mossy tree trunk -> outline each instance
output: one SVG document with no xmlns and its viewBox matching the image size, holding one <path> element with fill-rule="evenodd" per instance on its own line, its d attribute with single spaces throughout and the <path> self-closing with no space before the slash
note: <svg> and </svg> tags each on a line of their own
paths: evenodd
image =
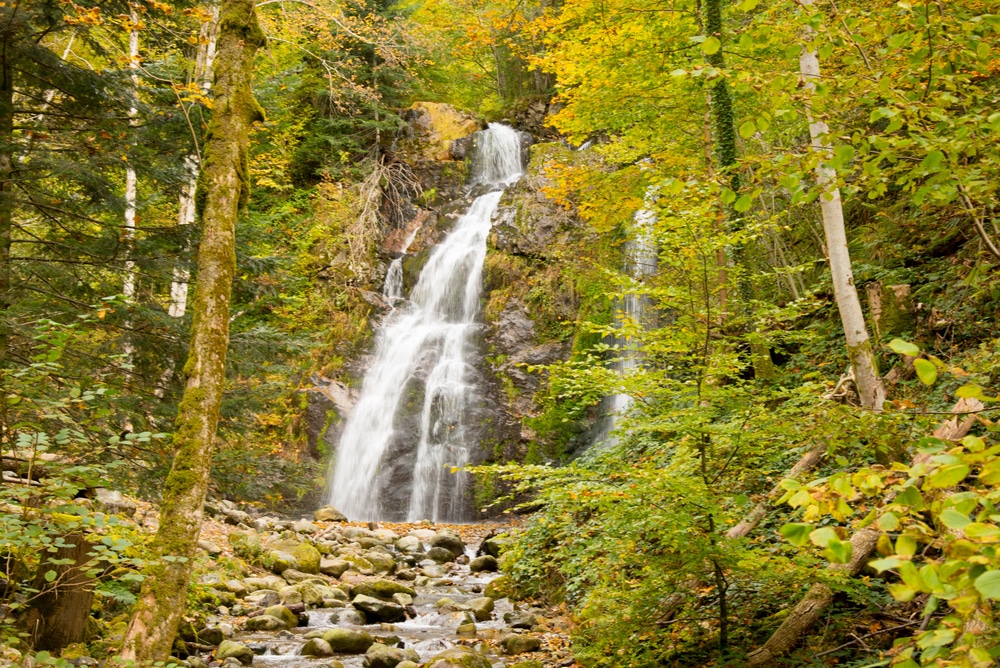
<svg viewBox="0 0 1000 668">
<path fill-rule="evenodd" d="M 87 622 L 94 596 L 93 579 L 87 572 L 93 561 L 91 545 L 82 533 L 72 532 L 63 537 L 63 543 L 54 554 L 43 559 L 32 587 L 40 592 L 32 601 L 24 622 L 34 651 L 60 651 L 71 644 L 84 641 Z M 55 574 L 55 578 L 47 579 L 45 574 Z"/>
<path fill-rule="evenodd" d="M 736 124 L 731 90 L 726 77 L 720 76 L 711 89 L 711 112 L 714 135 L 714 150 L 722 182 L 734 193 L 738 193 L 742 186 L 737 161 Z M 705 0 L 704 11 L 704 26 L 706 37 L 714 37 L 720 41 L 720 48 L 707 56 L 709 64 L 722 71 L 726 66 L 724 52 L 725 41 L 722 10 L 723 0 Z M 750 282 L 745 250 L 740 242 L 732 250 L 733 258 L 741 270 L 737 275 L 737 285 L 747 323 L 747 331 L 756 334 L 756 328 L 753 322 L 753 290 Z M 756 378 L 773 378 L 775 373 L 768 348 L 753 336 L 750 345 L 752 361 Z M 719 204 L 724 207 L 724 215 L 731 231 L 738 231 L 742 226 L 739 215 L 733 207 Z"/>
<path fill-rule="evenodd" d="M 255 51 L 265 42 L 251 0 L 224 0 L 220 5 L 220 28 L 216 61 L 213 115 L 208 129 L 199 192 L 202 214 L 202 235 L 198 253 L 198 278 L 193 305 L 193 320 L 190 352 L 185 368 L 186 386 L 178 412 L 174 436 L 176 454 L 162 493 L 160 525 L 152 546 L 156 561 L 148 570 L 136 608 L 124 639 L 120 659 L 143 665 L 167 659 L 184 609 L 194 553 L 202 526 L 203 506 L 208 486 L 212 454 L 224 384 L 232 283 L 235 270 L 235 223 L 248 194 L 247 134 L 252 123 L 263 118 L 260 108 L 252 97 L 251 80 Z"/>
<path fill-rule="evenodd" d="M 12 303 L 11 290 L 11 258 L 10 253 L 13 227 L 14 197 L 13 193 L 14 161 L 12 157 L 14 117 L 13 97 L 15 69 L 8 49 L 4 48 L 0 52 L 0 366 L 6 361 L 10 330 L 8 311 Z M 12 38 L 7 34 L 4 38 L 5 45 Z"/>
<path fill-rule="evenodd" d="M 886 397 L 884 386 L 878 372 L 857 290 L 855 285 L 846 234 L 842 203 L 836 172 L 826 161 L 833 157 L 829 141 L 829 128 L 825 121 L 817 117 L 811 101 L 821 74 L 817 53 L 809 44 L 813 30 L 806 28 L 807 45 L 803 46 L 800 56 L 800 72 L 806 97 L 806 108 L 811 140 L 811 149 L 819 158 L 815 170 L 821 193 L 819 199 L 835 296 L 845 335 L 850 363 L 862 406 L 872 411 L 881 411 Z M 815 0 L 798 0 L 807 10 L 813 6 Z"/>
</svg>

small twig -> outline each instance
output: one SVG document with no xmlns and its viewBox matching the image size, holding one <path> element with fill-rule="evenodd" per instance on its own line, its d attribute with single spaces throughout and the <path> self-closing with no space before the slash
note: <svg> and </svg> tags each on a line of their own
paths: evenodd
<svg viewBox="0 0 1000 668">
<path fill-rule="evenodd" d="M 898 630 L 912 626 L 917 625 L 920 621 L 912 621 L 904 624 L 879 630 L 860 637 L 855 636 L 855 639 L 847 642 L 835 648 L 814 654 L 813 657 L 816 658 L 834 653 L 857 643 L 864 645 L 863 641 L 874 636 Z"/>
</svg>

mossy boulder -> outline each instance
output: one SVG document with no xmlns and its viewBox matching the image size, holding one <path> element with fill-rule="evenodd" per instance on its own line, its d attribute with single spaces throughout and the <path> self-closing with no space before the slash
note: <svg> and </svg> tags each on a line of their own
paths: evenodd
<svg viewBox="0 0 1000 668">
<path fill-rule="evenodd" d="M 228 540 L 236 555 L 248 561 L 252 561 L 258 558 L 262 553 L 263 548 L 260 537 L 256 531 L 251 530 L 247 531 L 235 531 L 229 534 Z"/>
<path fill-rule="evenodd" d="M 364 575 L 373 575 L 375 571 L 374 566 L 367 558 L 359 555 L 343 554 L 340 559 L 349 563 L 352 570 Z"/>
<path fill-rule="evenodd" d="M 447 650 L 437 655 L 425 664 L 424 668 L 491 668 L 491 664 L 488 658 L 481 654 L 476 652 L 470 648 L 459 646 Z"/>
<path fill-rule="evenodd" d="M 371 563 L 376 574 L 392 574 L 396 567 L 396 563 L 392 556 L 390 555 L 375 551 L 370 551 L 365 554 L 365 558 Z"/>
<path fill-rule="evenodd" d="M 412 649 L 403 650 L 380 643 L 373 643 L 366 652 L 363 664 L 364 668 L 395 668 L 404 661 L 420 662 L 420 656 Z"/>
<path fill-rule="evenodd" d="M 257 616 L 249 618 L 246 623 L 245 628 L 249 631 L 278 631 L 290 628 L 282 619 L 266 614 L 262 614 Z"/>
<path fill-rule="evenodd" d="M 291 552 L 298 565 L 297 570 L 309 574 L 319 574 L 322 557 L 318 549 L 308 543 L 302 542 Z"/>
<path fill-rule="evenodd" d="M 320 565 L 320 571 L 322 574 L 337 578 L 341 577 L 343 574 L 351 568 L 351 564 L 347 561 L 342 559 L 322 559 Z"/>
<path fill-rule="evenodd" d="M 287 628 L 295 628 L 298 624 L 298 616 L 284 605 L 275 605 L 265 609 L 264 614 L 275 617 L 281 620 L 286 624 Z"/>
<path fill-rule="evenodd" d="M 251 665 L 253 661 L 254 653 L 249 647 L 240 643 L 228 640 L 224 640 L 215 652 L 215 658 L 222 661 L 228 658 L 236 658 L 244 665 Z"/>
<path fill-rule="evenodd" d="M 456 558 L 465 554 L 465 544 L 461 537 L 455 532 L 448 530 L 443 530 L 434 535 L 430 542 L 431 546 L 443 548 L 450 551 Z"/>
<path fill-rule="evenodd" d="M 300 655 L 314 657 L 328 657 L 333 655 L 334 651 L 329 643 L 321 638 L 312 638 L 305 643 L 300 652 Z"/>
<path fill-rule="evenodd" d="M 365 632 L 342 628 L 334 628 L 327 631 L 323 634 L 323 638 L 336 653 L 351 654 L 363 654 L 373 645 L 375 641 L 369 633 Z"/>
<path fill-rule="evenodd" d="M 334 507 L 327 505 L 314 512 L 314 520 L 322 522 L 343 522 L 349 519 Z"/>
<path fill-rule="evenodd" d="M 298 569 L 299 565 L 297 560 L 291 553 L 281 550 L 271 550 L 266 552 L 263 558 L 263 565 L 276 574 L 280 574 L 289 569 Z"/>
<path fill-rule="evenodd" d="M 426 557 L 438 563 L 447 563 L 455 560 L 456 556 L 453 552 L 443 547 L 434 546 L 430 548 L 426 554 Z"/>
<path fill-rule="evenodd" d="M 412 588 L 397 582 L 385 579 L 378 579 L 365 582 L 352 587 L 350 591 L 352 596 L 364 595 L 385 600 L 391 600 L 394 594 L 400 593 L 407 594 L 412 597 L 416 597 L 416 591 Z"/>
<path fill-rule="evenodd" d="M 468 601 L 466 605 L 474 615 L 477 621 L 486 621 L 491 619 L 494 608 L 494 599 L 487 597 L 479 597 Z"/>
<path fill-rule="evenodd" d="M 541 647 L 541 639 L 537 636 L 517 634 L 507 636 L 501 640 L 500 645 L 505 654 L 512 655 L 538 651 Z"/>
<path fill-rule="evenodd" d="M 499 568 L 498 560 L 494 557 L 490 555 L 483 555 L 471 561 L 470 566 L 470 571 L 474 573 L 485 572 L 496 572 Z"/>
</svg>

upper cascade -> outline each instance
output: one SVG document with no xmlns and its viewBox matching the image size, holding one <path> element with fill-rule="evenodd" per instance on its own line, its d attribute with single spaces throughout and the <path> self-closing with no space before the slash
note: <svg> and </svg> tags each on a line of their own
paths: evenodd
<svg viewBox="0 0 1000 668">
<path fill-rule="evenodd" d="M 386 293 L 396 306 L 385 319 L 378 335 L 374 359 L 365 376 L 360 397 L 345 426 L 332 469 L 329 501 L 352 520 L 408 520 L 461 521 L 467 519 L 466 475 L 451 471 L 470 463 L 477 441 L 471 415 L 479 397 L 476 383 L 478 354 L 473 337 L 477 331 L 487 237 L 503 191 L 494 190 L 476 198 L 445 239 L 432 250 L 408 298 L 402 292 L 397 270 L 386 280 Z M 482 184 L 503 187 L 516 181 L 523 172 L 521 134 L 505 125 L 491 124 L 488 129 L 475 134 L 471 156 L 471 185 Z"/>
</svg>

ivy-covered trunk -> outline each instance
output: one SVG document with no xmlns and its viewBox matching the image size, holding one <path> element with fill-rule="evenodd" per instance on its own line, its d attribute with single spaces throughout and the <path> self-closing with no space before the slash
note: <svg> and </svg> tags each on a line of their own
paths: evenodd
<svg viewBox="0 0 1000 668">
<path fill-rule="evenodd" d="M 5 364 L 9 342 L 10 328 L 8 311 L 11 305 L 11 258 L 10 254 L 13 224 L 14 200 L 13 190 L 14 162 L 12 157 L 14 114 L 13 98 L 14 90 L 14 69 L 8 48 L 0 51 L 0 365 Z M 4 43 L 9 43 L 9 36 L 5 36 Z"/>
<path fill-rule="evenodd" d="M 215 95 L 198 195 L 202 213 L 202 234 L 198 255 L 198 280 L 193 303 L 193 319 L 190 352 L 185 368 L 186 385 L 173 434 L 176 454 L 162 493 L 160 525 L 152 546 L 155 561 L 147 572 L 137 605 L 124 639 L 120 659 L 143 665 L 168 658 L 184 608 L 193 558 L 202 524 L 204 501 L 208 486 L 212 454 L 224 384 L 232 284 L 235 270 L 235 225 L 240 208 L 246 201 L 249 189 L 247 155 L 248 131 L 253 122 L 263 119 L 261 109 L 252 96 L 251 79 L 255 52 L 265 41 L 251 0 L 223 0 L 220 6 L 220 29 L 215 67 Z"/>
<path fill-rule="evenodd" d="M 802 49 L 800 55 L 800 72 L 806 93 L 806 108 L 811 140 L 811 149 L 819 158 L 815 169 L 821 193 L 819 199 L 834 291 L 847 345 L 849 359 L 862 406 L 872 411 L 881 411 L 886 397 L 884 386 L 878 373 L 863 312 L 855 285 L 846 234 L 841 196 L 837 181 L 836 171 L 826 163 L 833 155 L 828 141 L 829 128 L 826 122 L 816 116 L 809 100 L 815 92 L 820 75 L 819 61 L 815 48 L 807 44 Z M 804 7 L 811 8 L 814 0 L 799 0 Z M 807 28 L 807 40 L 811 42 L 812 30 Z"/>
</svg>

